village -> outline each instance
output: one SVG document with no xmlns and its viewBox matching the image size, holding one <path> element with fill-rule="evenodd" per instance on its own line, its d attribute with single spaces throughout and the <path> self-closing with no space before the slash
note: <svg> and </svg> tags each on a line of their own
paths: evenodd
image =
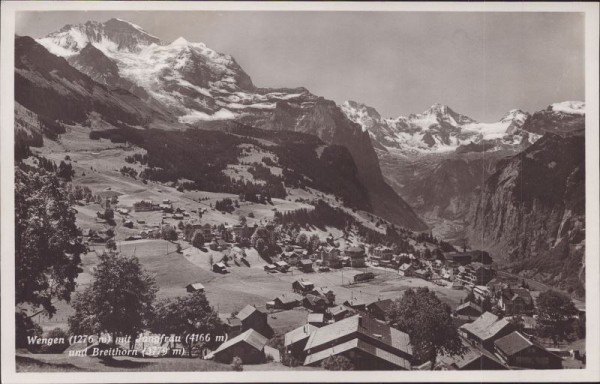
<svg viewBox="0 0 600 384">
<path fill-rule="evenodd" d="M 84 229 L 83 233 L 93 253 L 104 248 L 118 250 L 123 253 L 144 249 L 144 242 L 165 245 L 164 257 L 177 253 L 203 272 L 197 277 L 175 283 L 169 290 L 172 294 L 203 292 L 219 312 L 226 333 L 216 350 L 193 351 L 198 358 L 228 364 L 238 358 L 246 366 L 268 364 L 322 369 L 325 359 L 339 355 L 348 358 L 356 369 L 430 370 L 509 369 L 550 369 L 583 366 L 584 350 L 558 348 L 536 338 L 536 299 L 540 291 L 531 289 L 525 280 L 498 273 L 493 266 L 493 260 L 487 252 L 463 249 L 459 252 L 445 252 L 439 257 L 394 252 L 394 248 L 381 244 L 366 244 L 350 231 L 313 234 L 300 232 L 296 237 L 282 231 L 272 216 L 250 223 L 251 218 L 240 217 L 225 224 L 210 223 L 202 219 L 219 205 L 243 206 L 244 202 L 230 199 L 203 201 L 194 208 L 176 206 L 169 198 L 160 201 L 138 200 L 126 208 L 119 200 L 107 197 L 95 220 L 104 230 Z M 428 287 L 452 308 L 452 318 L 467 352 L 461 356 L 440 356 L 433 367 L 430 362 L 416 364 L 409 336 L 393 327 L 388 316 L 390 308 L 405 289 Z M 258 238 L 273 239 L 279 253 L 264 257 L 256 251 Z M 171 346 L 170 355 L 186 356 L 185 345 Z M 580 304 L 576 319 L 585 320 L 585 308 Z M 143 343 L 133 348 L 149 348 Z"/>
</svg>

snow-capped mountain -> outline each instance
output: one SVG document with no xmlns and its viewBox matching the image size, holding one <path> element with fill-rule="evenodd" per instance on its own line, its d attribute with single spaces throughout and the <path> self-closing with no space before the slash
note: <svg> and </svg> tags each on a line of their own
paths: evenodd
<svg viewBox="0 0 600 384">
<path fill-rule="evenodd" d="M 181 123 L 191 123 L 204 120 L 232 119 L 244 114 L 248 110 L 274 110 L 276 102 L 304 96 L 308 92 L 304 89 L 263 89 L 255 87 L 250 78 L 231 56 L 219 53 L 209 48 L 203 43 L 190 42 L 181 37 L 169 43 L 164 42 L 148 33 L 138 26 L 120 19 L 112 19 L 104 23 L 92 22 L 76 25 L 67 25 L 59 31 L 37 40 L 53 54 L 67 58 L 71 64 L 85 73 L 104 73 L 109 65 L 98 68 L 104 60 L 98 59 L 98 53 L 102 54 L 118 68 L 118 77 L 144 89 L 150 96 L 176 113 Z M 123 81 L 115 81 L 114 69 L 110 69 L 108 78 L 94 78 L 110 86 Z M 88 45 L 96 49 L 94 60 L 83 60 L 80 56 L 90 54 Z"/>
<path fill-rule="evenodd" d="M 347 101 L 342 104 L 341 108 L 350 119 L 361 125 L 364 131 L 368 131 L 374 141 L 381 147 L 391 149 L 412 150 L 422 152 L 444 152 L 453 151 L 462 146 L 474 143 L 490 142 L 494 145 L 512 145 L 519 144 L 524 140 L 534 141 L 537 137 L 524 133 L 521 128 L 530 115 L 520 110 L 511 110 L 497 122 L 491 123 L 480 123 L 469 117 L 456 112 L 446 105 L 435 104 L 422 113 L 387 119 L 382 119 L 380 115 L 374 108 L 352 101 Z"/>
</svg>

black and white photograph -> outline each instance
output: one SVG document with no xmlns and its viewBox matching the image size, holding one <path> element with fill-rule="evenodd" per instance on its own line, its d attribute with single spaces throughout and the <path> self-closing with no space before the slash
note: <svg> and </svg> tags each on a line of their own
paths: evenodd
<svg viewBox="0 0 600 384">
<path fill-rule="evenodd" d="M 53 7 L 48 3 L 2 3 L 2 369 L 5 382 L 308 381 L 370 380 L 599 381 L 598 359 L 598 3 L 512 4 L 467 4 L 305 3 L 231 3 L 75 2 Z"/>
</svg>

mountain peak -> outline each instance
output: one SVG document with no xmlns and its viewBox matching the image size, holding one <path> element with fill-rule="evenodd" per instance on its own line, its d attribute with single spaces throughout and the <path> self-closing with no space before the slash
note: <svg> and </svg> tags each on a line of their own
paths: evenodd
<svg viewBox="0 0 600 384">
<path fill-rule="evenodd" d="M 188 45 L 190 43 L 183 37 L 179 37 L 170 44 L 172 46 L 184 45 Z"/>
</svg>

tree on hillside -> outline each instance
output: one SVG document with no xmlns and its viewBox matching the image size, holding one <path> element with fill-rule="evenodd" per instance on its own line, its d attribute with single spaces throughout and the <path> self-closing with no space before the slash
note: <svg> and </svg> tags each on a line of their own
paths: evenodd
<svg viewBox="0 0 600 384">
<path fill-rule="evenodd" d="M 322 367 L 327 370 L 338 371 L 347 371 L 354 370 L 355 368 L 352 362 L 347 357 L 340 355 L 334 355 L 325 359 L 322 364 Z"/>
<path fill-rule="evenodd" d="M 113 342 L 116 336 L 129 335 L 134 339 L 139 332 L 147 326 L 152 314 L 153 305 L 158 289 L 154 280 L 141 266 L 137 257 L 128 257 L 113 253 L 105 253 L 98 256 L 99 262 L 92 273 L 93 281 L 74 301 L 73 306 L 75 312 L 68 320 L 70 329 L 73 334 L 96 334 L 104 332 L 111 334 Z"/>
<path fill-rule="evenodd" d="M 223 326 L 215 310 L 209 303 L 204 293 L 197 291 L 192 294 L 163 300 L 158 302 L 155 308 L 155 314 L 151 326 L 151 331 L 161 334 L 173 334 L 180 335 L 186 344 L 190 358 L 192 349 L 197 344 L 185 336 L 195 334 L 206 336 L 204 339 L 197 342 L 202 346 L 213 347 L 217 345 L 216 336 L 223 334 Z"/>
<path fill-rule="evenodd" d="M 247 221 L 246 217 L 244 215 L 240 215 L 239 217 L 239 221 L 240 225 L 244 226 L 245 224 L 246 226 Z"/>
<path fill-rule="evenodd" d="M 164 240 L 173 241 L 177 240 L 178 238 L 177 232 L 176 232 L 175 228 L 169 225 L 164 225 L 161 229 L 161 236 Z"/>
<path fill-rule="evenodd" d="M 302 233 L 298 235 L 296 239 L 296 244 L 304 248 L 306 248 L 308 243 L 308 238 L 306 234 L 304 233 Z"/>
<path fill-rule="evenodd" d="M 548 290 L 540 294 L 537 300 L 537 308 L 538 320 L 537 318 L 538 329 L 542 337 L 550 337 L 556 346 L 560 340 L 565 340 L 572 330 L 571 321 L 572 317 L 577 314 L 577 310 L 571 298 L 565 294 L 552 290 Z"/>
<path fill-rule="evenodd" d="M 80 256 L 86 249 L 80 239 L 80 232 L 76 225 L 75 213 L 67 199 L 67 194 L 60 181 L 54 174 L 32 167 L 26 170 L 16 167 L 15 172 L 15 282 L 16 305 L 28 303 L 35 308 L 41 307 L 51 317 L 56 311 L 54 304 L 57 300 L 69 301 L 75 286 L 75 280 L 81 270 L 80 265 Z"/>
<path fill-rule="evenodd" d="M 192 245 L 197 248 L 202 248 L 204 247 L 205 239 L 201 230 L 196 230 L 192 238 Z"/>
<path fill-rule="evenodd" d="M 449 355 L 458 355 L 462 356 L 465 352 L 465 348 L 452 321 L 450 307 L 445 303 L 441 302 L 434 292 L 426 288 L 418 288 L 417 290 L 409 289 L 405 292 L 402 298 L 395 301 L 391 306 L 388 313 L 391 325 L 408 334 L 415 354 L 415 358 L 418 363 L 423 363 L 431 360 L 433 370 L 438 354 Z"/>
</svg>

